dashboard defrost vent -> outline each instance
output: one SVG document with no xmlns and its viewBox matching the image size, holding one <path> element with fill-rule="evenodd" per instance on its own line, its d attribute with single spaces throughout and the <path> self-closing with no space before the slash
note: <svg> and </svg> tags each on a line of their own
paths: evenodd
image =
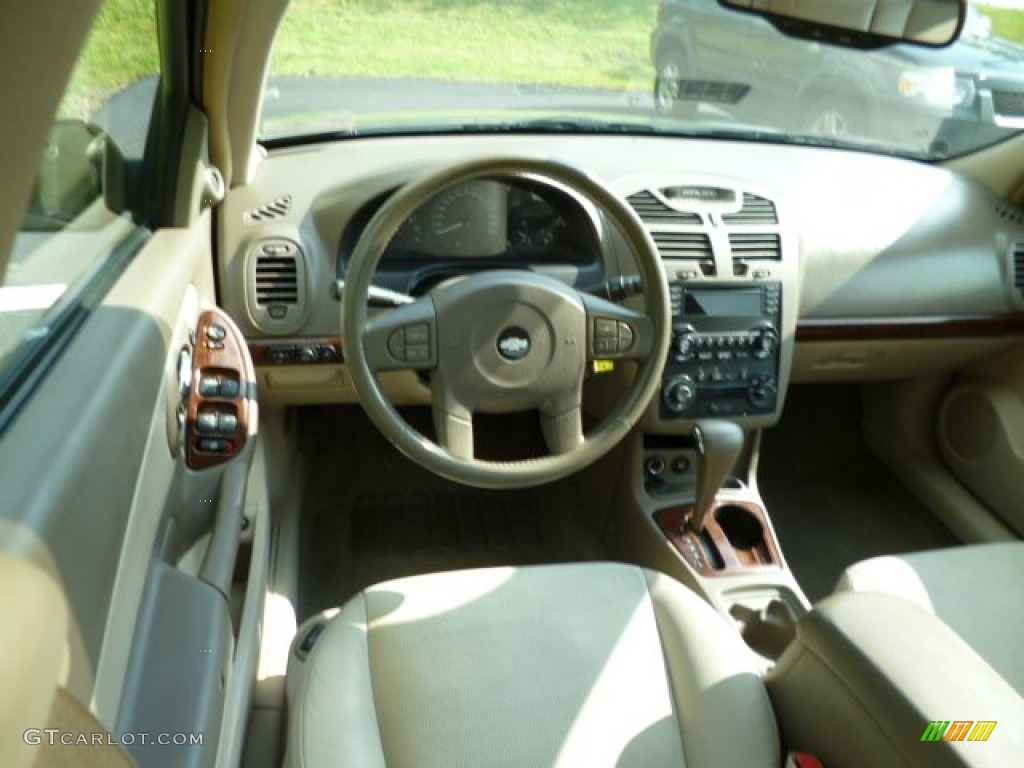
<svg viewBox="0 0 1024 768">
<path fill-rule="evenodd" d="M 1024 211 L 1008 202 L 999 199 L 993 201 L 993 209 L 998 216 L 1002 219 L 1016 224 L 1024 224 Z"/>
<path fill-rule="evenodd" d="M 274 239 L 258 242 L 250 252 L 248 263 L 248 283 L 247 287 L 248 303 L 255 324 L 266 331 L 285 332 L 293 330 L 301 323 L 306 303 L 306 264 L 303 252 L 297 243 L 286 239 Z"/>
<path fill-rule="evenodd" d="M 762 197 L 748 193 L 744 193 L 742 206 L 741 210 L 735 213 L 722 215 L 724 223 L 731 225 L 774 224 L 778 223 L 777 213 L 775 205 L 772 201 Z"/>
<path fill-rule="evenodd" d="M 703 224 L 699 214 L 680 211 L 673 209 L 649 191 L 644 190 L 629 196 L 626 200 L 638 214 L 643 221 L 653 223 L 689 224 L 696 225 Z"/>
<path fill-rule="evenodd" d="M 1022 296 L 1024 296 L 1024 242 L 1015 242 L 1013 248 L 1013 271 L 1014 285 Z"/>
<path fill-rule="evenodd" d="M 781 260 L 781 242 L 778 234 L 764 233 L 732 232 L 729 236 L 733 257 L 737 259 L 752 260 L 770 260 L 777 261 Z"/>
<path fill-rule="evenodd" d="M 287 215 L 291 209 L 292 199 L 291 195 L 284 195 L 256 208 L 246 211 L 245 218 L 248 223 L 277 219 Z"/>
<path fill-rule="evenodd" d="M 680 259 L 691 260 L 714 265 L 714 258 L 711 243 L 707 234 L 696 232 L 652 232 L 651 236 L 663 259 Z"/>
</svg>

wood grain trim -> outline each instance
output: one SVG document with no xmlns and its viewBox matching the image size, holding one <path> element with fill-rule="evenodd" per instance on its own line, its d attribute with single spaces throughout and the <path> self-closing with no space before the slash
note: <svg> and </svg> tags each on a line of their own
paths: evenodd
<svg viewBox="0 0 1024 768">
<path fill-rule="evenodd" d="M 285 364 L 308 365 L 336 365 L 343 362 L 342 341 L 339 336 L 324 336 L 322 337 L 306 337 L 248 340 L 248 347 L 251 358 L 255 366 L 269 366 Z M 312 347 L 322 351 L 328 348 L 334 349 L 337 355 L 319 354 L 316 361 L 300 362 L 296 360 L 284 363 L 271 359 L 271 349 L 289 347 L 296 351 L 303 347 Z"/>
<path fill-rule="evenodd" d="M 867 318 L 863 317 L 803 318 L 798 323 L 796 331 L 796 342 L 875 341 L 942 339 L 963 338 L 986 338 L 1006 336 L 1024 336 L 1024 312 L 1006 313 L 955 315 L 932 315 L 881 317 Z"/>
<path fill-rule="evenodd" d="M 702 576 L 725 576 L 756 569 L 776 569 L 781 567 L 782 561 L 778 545 L 771 528 L 766 524 L 766 511 L 757 504 L 743 501 L 719 501 L 706 517 L 704 530 L 699 535 L 690 530 L 687 523 L 693 513 L 693 505 L 671 507 L 656 511 L 654 515 L 655 522 L 687 563 Z M 730 541 L 718 518 L 718 513 L 727 507 L 740 508 L 750 514 L 753 522 L 761 528 L 761 534 L 757 543 L 749 547 L 736 547 Z"/>
<path fill-rule="evenodd" d="M 237 456 L 244 448 L 250 436 L 250 419 L 254 416 L 251 397 L 255 396 L 255 374 L 244 338 L 229 317 L 222 310 L 214 308 L 202 312 L 197 323 L 193 359 L 192 380 L 186 406 L 186 463 L 191 469 L 202 470 L 222 464 Z M 237 425 L 232 434 L 201 435 L 196 427 L 200 409 L 236 417 Z M 216 376 L 239 382 L 236 396 L 206 395 L 200 393 L 200 383 L 204 376 Z M 231 448 L 225 452 L 211 452 L 200 449 L 200 441 L 209 436 L 229 441 Z M 223 339 L 217 339 L 220 333 L 210 329 L 223 328 Z"/>
</svg>

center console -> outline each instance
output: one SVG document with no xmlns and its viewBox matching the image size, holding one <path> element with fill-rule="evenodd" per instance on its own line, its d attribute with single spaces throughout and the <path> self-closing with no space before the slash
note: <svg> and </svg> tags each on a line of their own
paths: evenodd
<svg viewBox="0 0 1024 768">
<path fill-rule="evenodd" d="M 642 432 L 629 445 L 632 482 L 626 485 L 631 498 L 621 508 L 639 509 L 644 524 L 628 523 L 620 531 L 647 556 L 665 556 L 663 567 L 692 587 L 734 622 L 749 646 L 770 663 L 790 638 L 794 621 L 808 608 L 807 600 L 786 564 L 784 554 L 758 490 L 756 476 L 761 429 L 773 426 L 781 416 L 792 359 L 799 302 L 799 237 L 789 222 L 786 204 L 768 190 L 740 188 L 728 180 L 666 176 L 632 181 L 643 185 L 623 190 L 648 230 L 663 259 L 672 297 L 672 337 L 658 394 L 642 420 Z"/>
<path fill-rule="evenodd" d="M 674 282 L 670 285 L 673 314 L 673 339 L 663 377 L 659 416 L 664 420 L 713 416 L 720 417 L 774 414 L 778 406 L 779 392 L 782 286 L 779 281 L 761 283 L 718 284 Z"/>
</svg>

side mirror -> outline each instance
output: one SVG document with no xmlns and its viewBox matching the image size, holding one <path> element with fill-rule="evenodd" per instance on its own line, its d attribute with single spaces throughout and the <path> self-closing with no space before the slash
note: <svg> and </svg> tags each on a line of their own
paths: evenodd
<svg viewBox="0 0 1024 768">
<path fill-rule="evenodd" d="M 872 48 L 898 43 L 907 43 L 930 47 L 940 47 L 948 45 L 957 39 L 963 26 L 966 13 L 966 0 L 718 0 L 726 8 L 755 14 L 764 17 L 786 35 L 849 47 Z"/>
<path fill-rule="evenodd" d="M 123 159 L 120 152 L 108 135 L 96 126 L 80 120 L 62 119 L 54 123 L 42 159 L 24 229 L 35 230 L 48 230 L 59 229 L 72 221 L 102 196 L 108 210 L 119 213 L 125 209 L 125 173 Z"/>
</svg>

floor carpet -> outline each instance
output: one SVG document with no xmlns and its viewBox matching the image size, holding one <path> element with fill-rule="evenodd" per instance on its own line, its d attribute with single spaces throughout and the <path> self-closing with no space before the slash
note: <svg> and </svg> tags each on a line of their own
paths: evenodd
<svg viewBox="0 0 1024 768">
<path fill-rule="evenodd" d="M 764 433 L 758 482 L 786 558 L 797 579 L 812 602 L 830 593 L 843 569 L 854 562 L 877 555 L 949 546 L 959 543 L 953 535 L 898 478 L 872 454 L 861 439 L 859 388 L 852 385 L 806 385 L 791 387 L 780 424 Z"/>
</svg>

